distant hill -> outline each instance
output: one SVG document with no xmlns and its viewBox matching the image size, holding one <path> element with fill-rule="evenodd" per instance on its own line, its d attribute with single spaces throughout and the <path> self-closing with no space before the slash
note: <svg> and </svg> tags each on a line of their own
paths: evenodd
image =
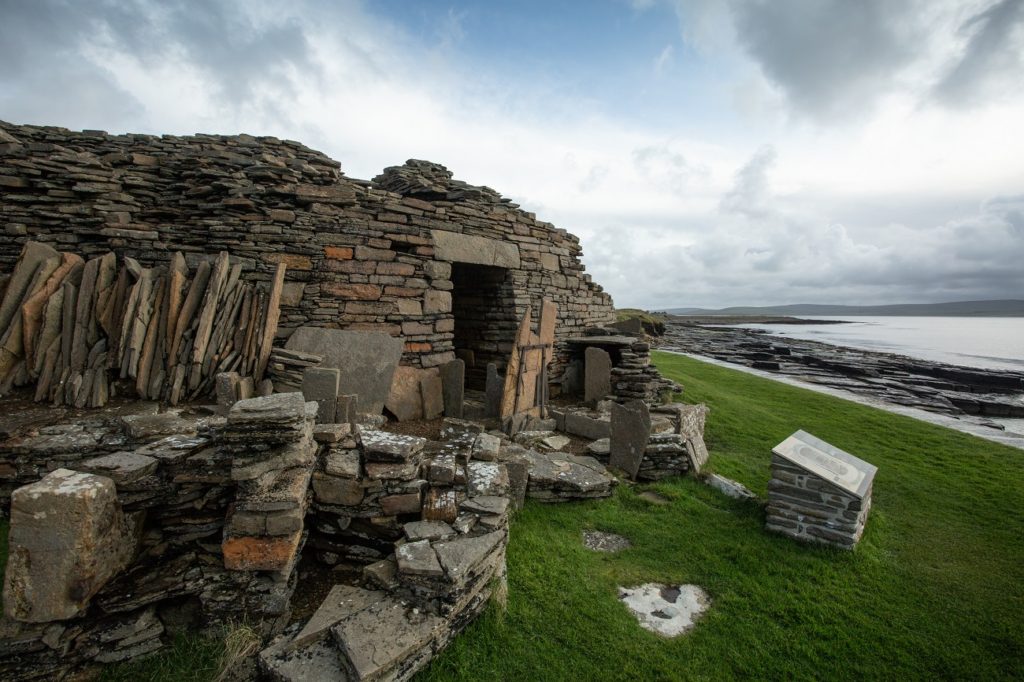
<svg viewBox="0 0 1024 682">
<path fill-rule="evenodd" d="M 818 304 L 798 304 L 758 307 L 732 307 L 715 310 L 699 308 L 672 308 L 665 312 L 676 315 L 698 315 L 761 316 L 765 315 L 810 316 L 963 316 L 1024 317 L 1024 299 L 1004 300 L 963 301 L 928 304 L 901 304 L 874 306 L 857 306 Z"/>
</svg>

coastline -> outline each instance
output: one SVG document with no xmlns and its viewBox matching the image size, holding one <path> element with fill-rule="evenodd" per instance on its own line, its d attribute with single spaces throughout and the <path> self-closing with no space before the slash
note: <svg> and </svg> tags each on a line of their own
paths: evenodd
<svg viewBox="0 0 1024 682">
<path fill-rule="evenodd" d="M 949 428 L 994 442 L 1024 450 L 1024 427 L 1019 433 L 1008 427 L 1005 431 L 998 430 L 972 419 L 966 414 L 966 418 L 933 412 L 918 408 L 893 403 L 880 398 L 856 393 L 844 389 L 801 380 L 797 378 L 703 355 L 658 347 L 658 351 L 686 357 L 725 368 L 731 369 L 792 386 L 805 389 L 912 418 L 925 422 Z"/>
</svg>

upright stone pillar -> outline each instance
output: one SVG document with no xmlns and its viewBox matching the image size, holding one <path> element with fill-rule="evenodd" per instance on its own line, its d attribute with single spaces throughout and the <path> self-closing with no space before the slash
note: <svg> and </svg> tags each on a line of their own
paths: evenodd
<svg viewBox="0 0 1024 682">
<path fill-rule="evenodd" d="M 594 404 L 603 399 L 612 392 L 611 373 L 612 365 L 610 355 L 602 349 L 594 347 L 588 347 L 585 351 L 584 380 L 584 399 L 587 404 Z"/>
<path fill-rule="evenodd" d="M 441 367 L 441 374 L 443 394 L 444 412 L 445 417 L 463 418 L 464 402 L 465 362 L 461 359 L 456 359 L 446 364 Z"/>
<path fill-rule="evenodd" d="M 650 436 L 651 422 L 648 406 L 641 400 L 635 400 L 623 405 L 612 403 L 611 409 L 609 465 L 627 473 L 631 479 L 636 479 Z"/>
</svg>

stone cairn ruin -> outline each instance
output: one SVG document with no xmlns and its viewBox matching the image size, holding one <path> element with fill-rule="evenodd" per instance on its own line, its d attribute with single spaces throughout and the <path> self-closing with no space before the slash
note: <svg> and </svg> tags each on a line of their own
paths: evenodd
<svg viewBox="0 0 1024 682">
<path fill-rule="evenodd" d="M 0 679 L 60 679 L 89 665 L 131 660 L 158 651 L 178 635 L 251 624 L 262 640 L 257 674 L 273 680 L 406 680 L 420 670 L 504 590 L 510 518 L 526 501 L 561 502 L 607 498 L 618 483 L 610 468 L 642 481 L 697 473 L 706 460 L 703 406 L 661 405 L 664 394 L 680 388 L 657 373 L 640 330 L 611 328 L 612 299 L 583 272 L 579 241 L 488 189 L 459 182 L 441 165 L 412 160 L 367 181 L 344 178 L 338 163 L 296 142 L 246 136 L 122 136 L 0 123 L 0 384 L 0 401 L 30 416 L 0 424 L 0 503 L 10 516 L 9 558 L 4 578 L 4 617 L 0 622 Z M 326 597 L 312 615 L 296 615 L 305 576 L 329 575 Z M 437 440 L 397 433 L 392 423 L 436 419 Z M 506 390 L 518 385 L 513 428 L 501 429 Z"/>
</svg>

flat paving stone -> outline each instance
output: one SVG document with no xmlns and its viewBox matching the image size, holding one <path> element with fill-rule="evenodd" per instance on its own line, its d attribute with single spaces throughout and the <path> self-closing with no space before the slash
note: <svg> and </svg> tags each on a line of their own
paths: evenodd
<svg viewBox="0 0 1024 682">
<path fill-rule="evenodd" d="M 612 533 L 600 531 L 583 531 L 583 543 L 589 549 L 600 552 L 609 553 L 619 552 L 632 546 L 631 541 L 626 537 Z"/>
<path fill-rule="evenodd" d="M 702 588 L 696 585 L 685 585 L 671 586 L 655 583 L 650 583 L 631 588 L 619 587 L 619 598 L 636 617 L 641 627 L 657 634 L 671 638 L 684 634 L 693 629 L 701 616 L 711 605 L 710 598 Z"/>
</svg>

